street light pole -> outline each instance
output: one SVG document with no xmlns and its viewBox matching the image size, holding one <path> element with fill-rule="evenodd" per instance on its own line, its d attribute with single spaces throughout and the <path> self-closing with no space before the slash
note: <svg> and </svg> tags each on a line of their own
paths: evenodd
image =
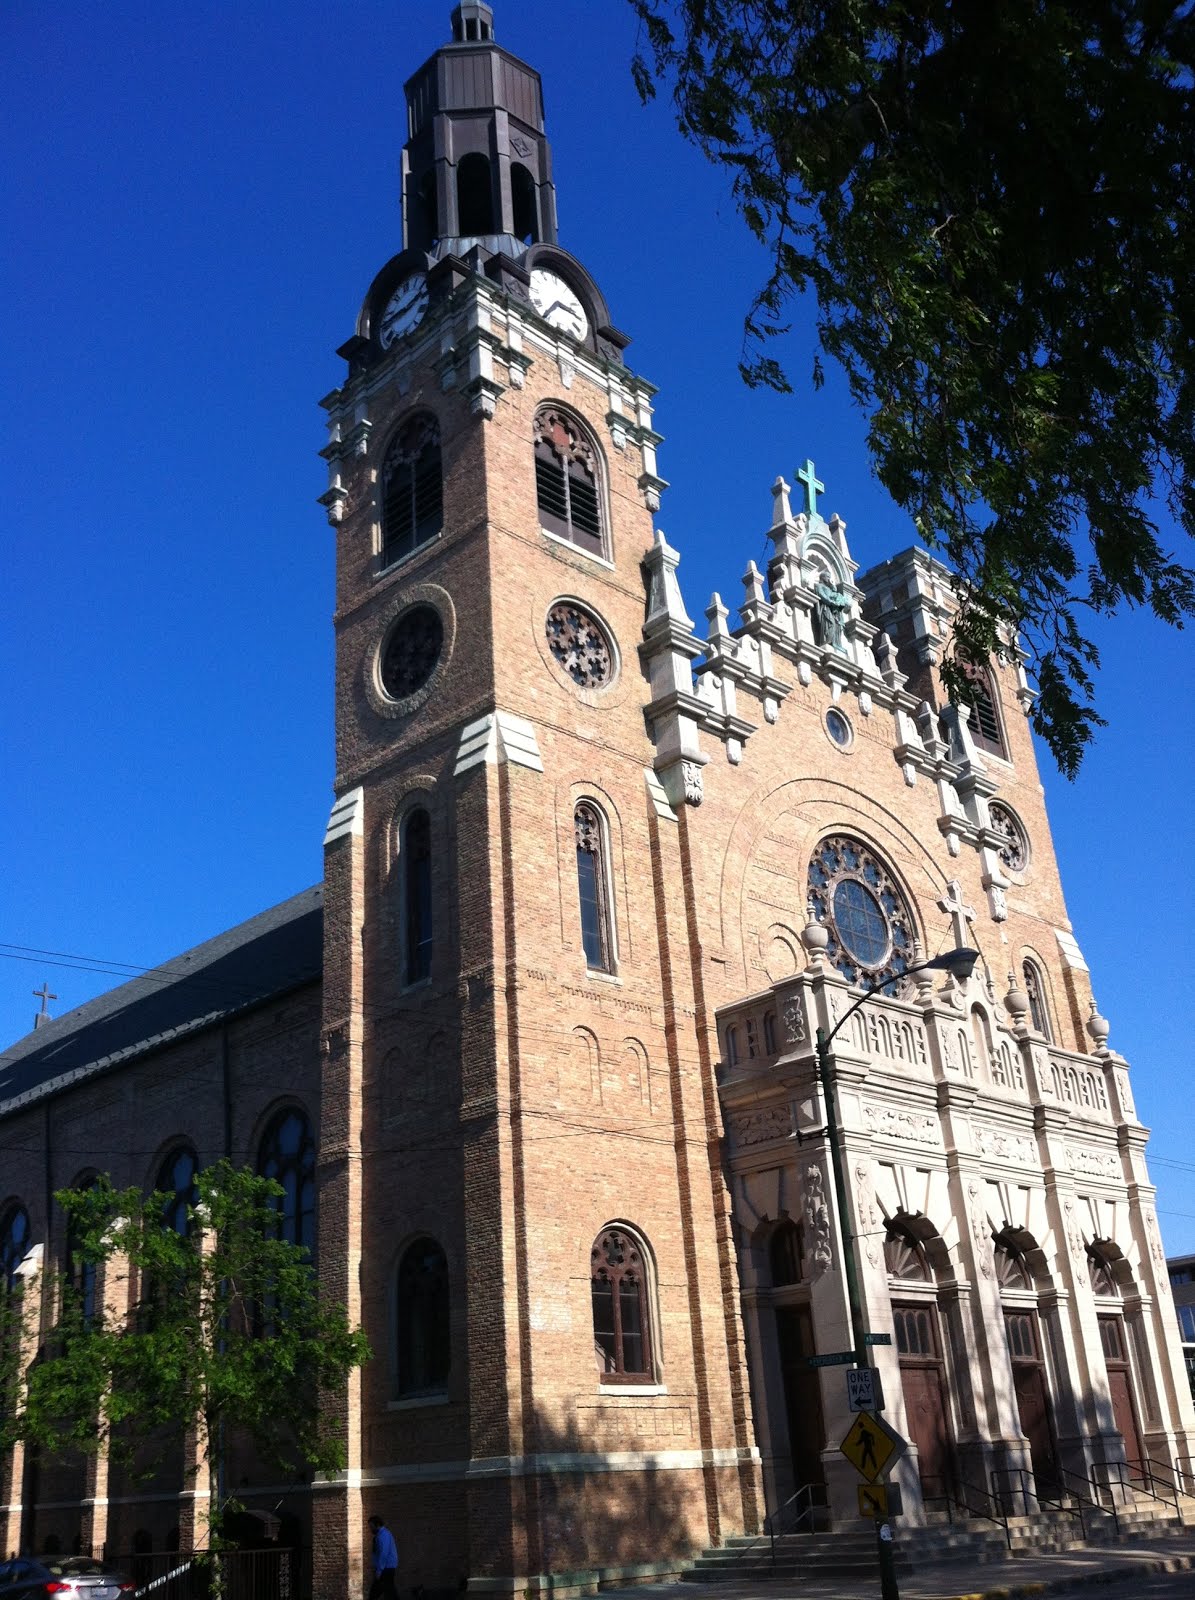
<svg viewBox="0 0 1195 1600">
<path fill-rule="evenodd" d="M 849 1207 L 842 1151 L 831 1043 L 848 1020 L 868 999 L 906 977 L 924 970 L 945 970 L 960 983 L 970 976 L 979 957 L 977 950 L 961 947 L 916 964 L 867 988 L 852 1004 L 829 1032 L 819 1025 L 816 1032 L 816 1052 L 824 1105 L 824 1123 L 834 1181 L 855 1361 L 858 1367 L 869 1368 L 871 1361 L 866 1341 L 852 1211 Z M 881 1583 L 881 1600 L 899 1600 L 891 1531 L 885 1519 L 877 1519 L 877 1538 Z"/>
</svg>

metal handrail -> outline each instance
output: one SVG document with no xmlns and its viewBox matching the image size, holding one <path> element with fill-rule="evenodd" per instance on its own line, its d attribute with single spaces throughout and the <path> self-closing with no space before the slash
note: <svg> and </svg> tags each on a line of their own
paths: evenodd
<svg viewBox="0 0 1195 1600">
<path fill-rule="evenodd" d="M 1172 1505 L 1181 1526 L 1185 1526 L 1175 1474 L 1175 1469 L 1171 1464 L 1144 1457 L 1116 1464 L 1121 1472 L 1120 1482 L 1124 1483 L 1123 1473 L 1126 1468 L 1130 1469 L 1129 1485 L 1135 1492 L 1140 1488 L 1151 1498 L 1165 1505 Z M 1132 1468 L 1139 1469 L 1140 1483 L 1135 1482 L 1131 1475 Z M 1156 1475 L 1160 1472 L 1165 1474 L 1169 1481 Z M 1159 1489 L 1168 1490 L 1169 1494 L 1159 1492 Z"/>
<path fill-rule="evenodd" d="M 999 1511 L 997 1502 L 987 1490 L 964 1479 L 954 1479 L 943 1495 L 935 1496 L 923 1496 L 923 1504 L 943 1502 L 950 1524 L 954 1525 L 954 1509 L 958 1509 L 967 1517 L 980 1518 L 994 1522 L 1003 1529 L 1008 1549 L 1012 1549 L 1011 1532 L 1008 1517 Z M 980 1501 L 979 1505 L 974 1504 L 958 1490 L 967 1490 Z M 983 1502 L 996 1509 L 984 1509 Z"/>
<path fill-rule="evenodd" d="M 1195 1455 L 1183 1454 L 1175 1457 L 1175 1472 L 1180 1482 L 1185 1485 L 1186 1480 L 1190 1480 L 1195 1491 Z M 1188 1492 L 1184 1486 L 1183 1491 L 1184 1495 Z"/>
<path fill-rule="evenodd" d="M 1110 1515 L 1113 1520 L 1116 1537 L 1120 1538 L 1120 1521 L 1116 1506 L 1115 1498 L 1106 1484 L 1102 1487 L 1108 1492 L 1108 1502 L 1105 1506 L 1100 1497 L 1101 1487 L 1095 1477 L 1093 1472 L 1087 1476 L 1056 1464 L 1054 1469 L 1068 1493 L 1102 1515 Z M 1069 1486 L 1068 1480 L 1072 1480 L 1084 1486 L 1088 1493 L 1084 1495 Z M 1086 1540 L 1086 1526 L 1084 1522 L 1084 1537 Z"/>
<path fill-rule="evenodd" d="M 765 1517 L 764 1534 L 770 1538 L 771 1560 L 775 1566 L 775 1543 L 778 1522 L 794 1503 L 807 1496 L 809 1502 L 796 1518 L 792 1532 L 799 1531 L 801 1523 L 818 1509 L 825 1509 L 828 1505 L 826 1485 L 820 1482 L 811 1482 L 803 1485 L 778 1508 Z M 821 1496 L 820 1503 L 814 1499 L 815 1494 Z"/>
</svg>

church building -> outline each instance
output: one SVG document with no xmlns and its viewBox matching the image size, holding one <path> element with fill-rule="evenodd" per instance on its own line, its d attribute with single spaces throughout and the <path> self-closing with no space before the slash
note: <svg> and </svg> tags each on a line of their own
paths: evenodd
<svg viewBox="0 0 1195 1600">
<path fill-rule="evenodd" d="M 0 1288 L 35 1295 L 70 1258 L 55 1192 L 95 1173 L 187 1199 L 197 1167 L 226 1154 L 280 1178 L 287 1226 L 374 1350 L 333 1403 L 348 1466 L 331 1481 L 279 1483 L 249 1462 L 229 1473 L 240 1500 L 278 1515 L 310 1549 L 316 1600 L 359 1592 L 371 1513 L 397 1530 L 406 1584 L 511 1594 L 677 1570 L 697 1551 L 783 1518 L 842 1527 L 857 1518 L 857 1473 L 837 1449 L 851 1422 L 842 1367 L 809 1360 L 853 1347 L 845 1249 L 858 1264 L 860 1316 L 882 1381 L 886 1422 L 910 1442 L 896 1473 L 909 1526 L 946 1498 L 1095 1480 L 1130 1500 L 1135 1470 L 1195 1455 L 1195 1424 L 1128 1064 L 1114 1051 L 1066 911 L 1028 723 L 1033 696 L 1014 637 L 953 705 L 939 679 L 955 601 L 949 572 L 917 547 L 861 573 L 810 461 L 771 488 L 769 556 L 702 609 L 684 592 L 683 555 L 652 526 L 662 490 L 652 382 L 637 374 L 598 281 L 561 243 L 539 75 L 496 42 L 490 5 L 461 0 L 447 42 L 407 80 L 402 247 L 368 286 L 327 413 L 325 512 L 336 539 L 335 765 L 322 884 L 34 1032 L 0 1055 Z M 207 1511 L 182 1441 L 144 1482 L 109 1460 L 35 1461 L 18 1449 L 0 1469 L 0 1528 L 6 1548 L 190 1549 Z M 965 980 L 923 964 L 961 945 L 980 954 Z M 827 1108 L 815 1046 L 837 1027 Z M 830 1139 L 836 1134 L 846 1201 L 838 1204 Z M 887 983 L 847 1019 L 861 989 Z"/>
</svg>

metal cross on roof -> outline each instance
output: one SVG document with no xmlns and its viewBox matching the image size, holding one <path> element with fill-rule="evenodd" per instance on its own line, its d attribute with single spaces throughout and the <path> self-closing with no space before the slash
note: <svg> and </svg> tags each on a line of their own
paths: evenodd
<svg viewBox="0 0 1195 1600">
<path fill-rule="evenodd" d="M 796 478 L 805 488 L 806 510 L 811 516 L 817 513 L 817 495 L 825 491 L 825 484 L 816 478 L 813 460 L 807 459 L 803 468 L 797 469 Z"/>
<path fill-rule="evenodd" d="M 58 997 L 55 993 L 49 992 L 48 981 L 44 981 L 41 990 L 36 990 L 32 992 L 35 998 L 39 998 L 42 1002 L 41 1007 L 41 1014 L 45 1015 L 48 1014 L 48 1001 L 57 999 Z"/>
</svg>

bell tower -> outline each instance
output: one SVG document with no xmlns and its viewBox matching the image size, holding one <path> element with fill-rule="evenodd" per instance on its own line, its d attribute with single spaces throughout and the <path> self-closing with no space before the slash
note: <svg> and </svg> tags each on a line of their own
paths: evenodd
<svg viewBox="0 0 1195 1600">
<path fill-rule="evenodd" d="M 688 743 L 651 736 L 653 715 L 679 727 L 704 711 L 692 691 L 675 554 L 652 529 L 661 491 L 649 384 L 632 372 L 597 281 L 560 243 L 539 75 L 496 43 L 490 6 L 467 0 L 452 13 L 452 37 L 408 80 L 402 248 L 376 275 L 345 345 L 346 380 L 322 401 L 328 417 L 326 510 L 336 538 L 336 795 L 325 839 L 325 954 L 319 1231 L 322 1278 L 363 1324 L 376 1354 L 334 1406 L 348 1461 L 346 1479 L 316 1496 L 316 1597 L 340 1596 L 359 1583 L 366 1515 L 378 1509 L 397 1527 L 420 1526 L 429 1564 L 413 1581 L 522 1589 L 607 1563 L 608 1511 L 623 1508 L 635 1561 L 654 1561 L 663 1520 L 688 1550 L 753 1523 L 758 1486 L 739 1326 L 702 1287 L 731 1273 L 722 1194 L 709 1169 L 718 1116 L 690 1021 L 697 1007 L 675 797 L 697 781 Z M 592 1297 L 614 1274 L 621 1286 L 609 1330 Z M 669 1438 L 665 1467 L 642 1441 Z M 607 1469 L 630 1451 L 643 1470 Z M 562 1498 L 560 1473 L 581 1474 Z"/>
</svg>

